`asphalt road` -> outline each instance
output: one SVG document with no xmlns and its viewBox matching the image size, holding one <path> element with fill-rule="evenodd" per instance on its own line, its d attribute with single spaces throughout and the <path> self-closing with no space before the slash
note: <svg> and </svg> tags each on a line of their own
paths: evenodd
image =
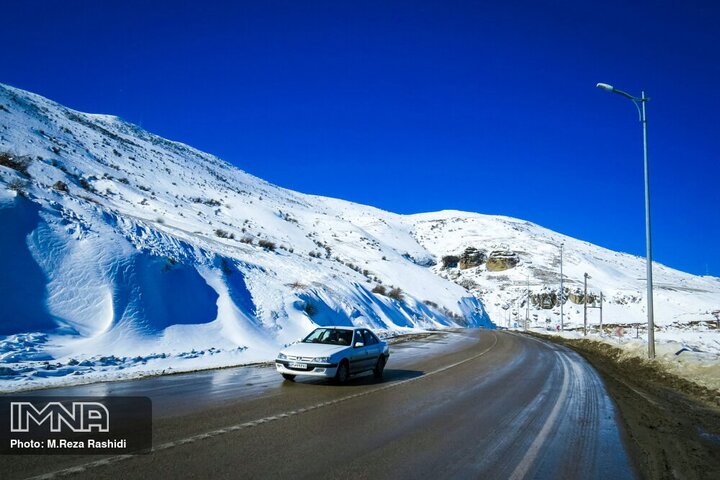
<svg viewBox="0 0 720 480">
<path fill-rule="evenodd" d="M 104 458 L 95 456 L 0 456 L 1 478 L 58 478 L 66 475 L 82 478 L 393 478 L 514 478 L 620 479 L 638 477 L 623 443 L 615 408 L 596 372 L 577 354 L 566 348 L 509 332 L 466 330 L 393 345 L 384 380 L 378 381 L 367 375 L 352 379 L 347 385 L 335 385 L 314 380 L 285 382 L 269 367 L 239 368 L 129 382 L 120 382 L 44 391 L 53 395 L 146 395 L 154 400 L 153 454 Z"/>
</svg>

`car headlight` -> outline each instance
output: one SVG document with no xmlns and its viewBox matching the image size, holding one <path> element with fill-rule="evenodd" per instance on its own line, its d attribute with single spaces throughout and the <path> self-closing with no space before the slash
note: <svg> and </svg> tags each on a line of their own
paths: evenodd
<svg viewBox="0 0 720 480">
<path fill-rule="evenodd" d="M 281 353 L 279 353 L 277 357 L 277 359 L 282 360 L 288 359 L 287 358 L 287 356 L 285 354 Z"/>
<path fill-rule="evenodd" d="M 316 357 L 312 359 L 312 362 L 315 363 L 329 363 L 330 357 L 326 357 Z"/>
</svg>

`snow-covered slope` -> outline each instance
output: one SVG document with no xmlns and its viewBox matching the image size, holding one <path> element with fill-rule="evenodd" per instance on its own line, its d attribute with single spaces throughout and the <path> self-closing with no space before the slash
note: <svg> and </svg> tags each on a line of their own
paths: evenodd
<svg viewBox="0 0 720 480">
<path fill-rule="evenodd" d="M 379 330 L 396 331 L 454 326 L 493 326 L 479 301 L 461 287 L 426 268 L 432 257 L 412 236 L 412 227 L 401 216 L 348 202 L 300 194 L 271 185 L 209 155 L 182 144 L 163 139 L 114 117 L 76 112 L 33 94 L 0 84 L 0 224 L 3 230 L 0 275 L 0 374 L 30 384 L 44 383 L 38 378 L 97 375 L 97 370 L 176 370 L 272 359 L 280 346 L 305 335 L 314 324 L 363 324 Z"/>
<path fill-rule="evenodd" d="M 0 84 L 0 293 L 0 389 L 27 388 L 44 384 L 216 366 L 271 359 L 279 347 L 305 334 L 315 324 L 360 324 L 388 332 L 454 326 L 489 327 L 506 322 L 507 313 L 524 308 L 526 274 L 535 293 L 557 289 L 557 245 L 564 240 L 566 285 L 574 289 L 588 271 L 593 291 L 603 290 L 607 301 L 604 317 L 629 322 L 643 320 L 643 260 L 609 251 L 518 220 L 457 212 L 403 216 L 344 201 L 296 193 L 260 180 L 211 155 L 159 137 L 112 116 L 82 114 L 25 91 Z M 720 279 L 696 277 L 656 266 L 658 322 L 708 319 L 720 302 Z M 469 268 L 443 267 L 442 257 L 463 253 L 470 246 L 481 252 L 504 251 Z M 534 306 L 531 311 L 542 323 L 553 311 Z M 570 323 L 578 323 L 577 307 L 565 309 Z M 511 265 L 510 269 L 495 273 L 487 269 Z"/>
<path fill-rule="evenodd" d="M 603 297 L 603 322 L 607 324 L 642 324 L 646 323 L 646 264 L 643 258 L 613 251 L 554 232 L 526 221 L 505 217 L 448 211 L 410 216 L 417 239 L 438 261 L 433 271 L 462 285 L 482 300 L 491 318 L 499 325 L 523 323 L 529 312 L 530 326 L 548 326 L 554 329 L 560 322 L 560 310 L 558 298 L 560 277 L 560 245 L 563 244 L 563 279 L 565 298 L 563 308 L 565 326 L 571 328 L 583 325 L 584 274 L 588 274 L 588 306 L 599 307 L 601 292 Z M 702 322 L 714 322 L 720 312 L 720 278 L 694 276 L 654 262 L 653 275 L 655 324 L 661 327 Z M 600 319 L 600 309 L 588 308 L 588 324 L 597 325 Z M 442 259 L 451 256 L 459 257 L 458 267 L 443 265 Z M 531 301 L 528 313 L 527 304 L 528 291 Z"/>
</svg>

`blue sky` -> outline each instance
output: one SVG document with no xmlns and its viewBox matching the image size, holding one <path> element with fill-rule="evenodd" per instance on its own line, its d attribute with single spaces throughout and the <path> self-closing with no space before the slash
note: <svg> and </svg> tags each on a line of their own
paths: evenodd
<svg viewBox="0 0 720 480">
<path fill-rule="evenodd" d="M 631 101 L 595 88 L 596 82 L 606 82 L 637 95 L 644 88 L 652 99 L 648 104 L 654 260 L 693 273 L 720 276 L 720 119 L 720 3 L 713 1 L 411 1 L 265 1 L 257 2 L 24 0 L 3 5 L 0 82 L 30 90 L 81 111 L 116 114 L 155 133 L 208 151 L 267 181 L 302 192 L 338 197 L 401 213 L 454 209 L 515 216 L 605 247 L 643 256 L 645 252 L 641 127 Z"/>
</svg>

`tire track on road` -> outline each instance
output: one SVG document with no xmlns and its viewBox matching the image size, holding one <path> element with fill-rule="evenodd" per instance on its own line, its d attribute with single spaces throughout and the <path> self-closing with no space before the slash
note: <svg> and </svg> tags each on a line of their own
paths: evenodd
<svg viewBox="0 0 720 480">
<path fill-rule="evenodd" d="M 569 388 L 569 376 L 567 364 L 569 363 L 564 354 L 558 354 L 562 363 L 563 375 L 563 382 L 560 393 L 552 410 L 548 416 L 542 428 L 529 448 L 526 453 L 509 478 L 512 480 L 519 480 L 525 478 L 531 466 L 534 464 L 542 446 L 543 446 L 556 422 L 561 409 L 565 404 L 567 399 Z"/>
</svg>

